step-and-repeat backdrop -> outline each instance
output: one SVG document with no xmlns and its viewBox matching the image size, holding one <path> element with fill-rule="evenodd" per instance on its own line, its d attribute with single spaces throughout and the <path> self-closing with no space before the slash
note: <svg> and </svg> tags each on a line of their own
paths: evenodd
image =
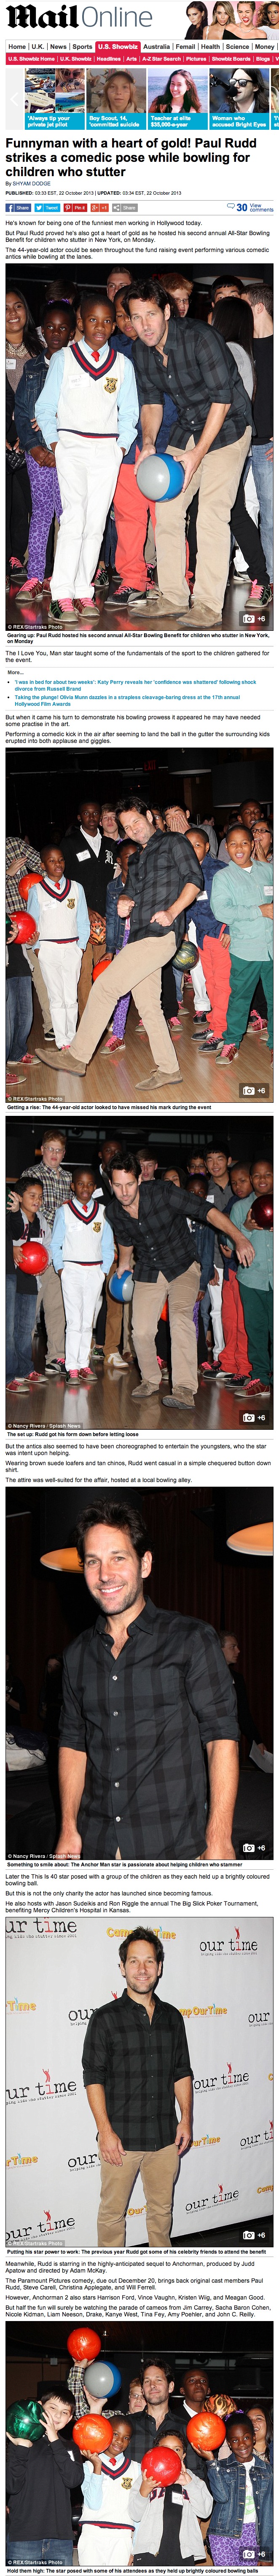
<svg viewBox="0 0 279 2576">
<path fill-rule="evenodd" d="M 7 1921 L 7 2225 L 9 2243 L 30 2245 L 52 2236 L 77 2246 L 96 2246 L 99 2172 L 96 2132 L 83 2084 L 82 2055 L 85 2032 L 93 2008 L 123 1992 L 118 1956 L 119 1944 L 129 1926 L 123 1922 L 73 1917 L 58 1922 L 54 1915 Z M 155 1926 L 164 1942 L 164 1970 L 157 1997 L 173 2002 L 183 2015 L 194 2079 L 193 2147 L 183 2158 L 174 2195 L 173 2237 L 257 2217 L 265 2219 L 272 2211 L 272 1926 L 268 1919 L 214 1921 L 207 1917 L 173 1920 Z M 139 2171 L 128 2210 L 126 2239 L 128 2248 L 147 2243 L 144 2194 Z"/>
</svg>

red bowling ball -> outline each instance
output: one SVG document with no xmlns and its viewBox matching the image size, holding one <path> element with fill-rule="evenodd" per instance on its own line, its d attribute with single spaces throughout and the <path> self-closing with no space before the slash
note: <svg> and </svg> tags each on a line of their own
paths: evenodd
<svg viewBox="0 0 279 2576">
<path fill-rule="evenodd" d="M 226 2427 L 222 2418 L 217 2415 L 213 2416 L 204 2408 L 187 2422 L 187 2439 L 196 2451 L 206 2454 L 218 2449 L 224 2443 L 226 2432 Z"/>
<path fill-rule="evenodd" d="M 103 2452 L 110 2447 L 113 2436 L 113 2426 L 105 2417 L 88 2414 L 77 2420 L 73 2427 L 73 2439 L 75 2444 L 84 2455 L 89 2457 Z"/>
<path fill-rule="evenodd" d="M 101 2348 L 101 2339 L 94 2329 L 86 2326 L 73 2329 L 67 2340 L 67 2346 L 72 2358 L 78 2362 L 87 2361 L 85 2362 L 93 2361 L 97 2356 Z"/>
<path fill-rule="evenodd" d="M 179 2479 L 181 2468 L 181 2460 L 179 2454 L 173 2449 L 163 2443 L 152 2448 L 144 2454 L 141 2465 L 142 2471 L 147 2478 L 154 2480 L 155 2485 L 165 2487 L 173 2484 Z"/>
<path fill-rule="evenodd" d="M 17 1248 L 18 1257 L 17 1266 L 27 1274 L 41 1275 L 48 1265 L 48 1253 L 45 1246 L 41 1243 L 39 1238 L 35 1239 L 19 1244 Z"/>
<path fill-rule="evenodd" d="M 33 915 L 18 911 L 12 912 L 11 919 L 11 928 L 16 931 L 16 940 L 15 944 L 31 944 L 33 939 L 37 939 L 38 935 L 37 924 Z"/>
<path fill-rule="evenodd" d="M 252 1222 L 264 1230 L 273 1230 L 273 1194 L 267 1193 L 256 1198 L 253 1203 L 252 1213 Z"/>
</svg>

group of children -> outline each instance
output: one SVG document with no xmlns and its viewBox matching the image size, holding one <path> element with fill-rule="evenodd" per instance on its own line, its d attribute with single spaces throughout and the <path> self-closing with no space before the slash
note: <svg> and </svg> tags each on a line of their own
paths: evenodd
<svg viewBox="0 0 279 2576">
<path fill-rule="evenodd" d="M 207 1052 L 233 1063 L 248 1025 L 263 1036 L 272 1057 L 273 1045 L 273 883 L 272 828 L 251 804 L 226 829 L 217 857 L 216 833 L 186 821 L 182 809 L 177 808 L 173 830 L 183 827 L 202 870 L 203 886 L 186 915 L 186 933 L 194 952 L 191 974 L 195 1007 L 193 1037 Z M 26 986 L 19 982 L 24 967 L 26 976 L 36 954 L 42 989 L 47 997 L 57 1051 L 70 1047 L 84 1003 L 78 1000 L 82 961 L 86 950 L 92 975 L 92 918 L 86 902 L 85 884 L 66 872 L 64 851 L 54 839 L 42 847 L 37 876 L 32 873 L 26 908 L 37 927 L 28 950 L 28 925 L 26 947 L 18 950 L 15 931 L 8 927 L 7 984 L 7 1053 L 15 1060 L 26 1040 L 32 1014 L 32 995 L 27 1018 L 22 1019 L 22 993 L 25 1002 Z M 108 957 L 129 940 L 129 920 L 119 918 L 119 896 L 124 890 L 129 855 L 137 856 L 137 847 L 123 838 L 116 847 L 114 875 L 107 881 L 107 917 L 95 930 L 98 939 L 101 930 Z M 183 965 L 177 951 L 169 972 L 173 988 L 174 1010 L 162 990 L 162 1002 L 171 1027 L 179 1037 L 183 1023 Z M 127 990 L 116 1009 L 106 1046 L 113 1051 L 123 1049 L 130 994 L 127 959 Z M 167 817 L 161 819 L 163 832 L 167 828 Z M 257 992 L 263 1008 L 257 1007 Z"/>
<path fill-rule="evenodd" d="M 156 2485 L 155 2469 L 150 2477 L 132 2456 L 132 2429 L 128 2418 L 117 2418 L 109 2451 L 84 2464 L 82 2526 L 77 2548 L 80 2567 L 148 2565 L 155 2559 L 165 2566 L 177 2566 L 181 2561 L 192 2566 L 209 2560 L 216 2567 L 258 2565 L 259 2555 L 272 2559 L 273 2471 L 269 2458 L 258 2455 L 253 2419 L 236 2411 L 227 2419 L 225 2445 L 218 2453 L 206 2451 L 206 2481 L 189 2468 L 185 2434 L 174 2426 L 164 2433 L 164 2451 L 175 2452 L 181 2466 L 172 2484 Z M 203 2522 L 206 2533 L 206 2546 L 201 2526 Z"/>
<path fill-rule="evenodd" d="M 32 1344 L 40 1295 L 44 1298 L 44 1283 L 40 1263 L 40 1244 L 44 1245 L 51 1270 L 61 1282 L 62 1300 L 60 1325 L 61 1356 L 54 1361 L 52 1374 L 65 1374 L 73 1386 L 90 1378 L 90 1357 L 106 1279 L 111 1278 L 117 1256 L 110 1218 L 110 1176 L 104 1165 L 104 1179 L 99 1186 L 91 1166 L 75 1167 L 73 1187 L 66 1182 L 64 1195 L 56 1206 L 52 1226 L 43 1206 L 43 1178 L 23 1174 L 19 1190 L 8 1192 L 6 1223 L 7 1249 L 7 1348 L 6 1371 L 9 1393 L 26 1391 L 40 1383 L 40 1372 L 33 1367 Z M 221 1147 L 192 1158 L 186 1184 L 196 1195 L 195 1259 L 201 1260 L 199 1302 L 208 1357 L 201 1363 L 202 1375 L 213 1374 L 233 1388 L 248 1387 L 269 1392 L 273 1373 L 273 1231 L 253 1221 L 253 1206 L 258 1197 L 273 1191 L 273 1171 L 268 1159 L 258 1157 L 251 1165 L 231 1162 Z M 233 1244 L 218 1235 L 215 1246 L 204 1225 L 199 1226 L 199 1203 L 206 1197 L 208 1203 L 225 1210 L 234 1223 L 252 1233 L 254 1260 L 249 1268 L 236 1259 Z M 32 1242 L 38 1245 L 36 1272 L 20 1268 L 21 1248 Z M 144 1177 L 153 1181 L 157 1165 L 147 1159 Z M 183 1185 L 183 1174 L 171 1170 L 164 1176 Z M 117 1307 L 120 1340 L 122 1306 Z M 131 1322 L 129 1357 L 133 1356 Z M 128 1367 L 128 1344 L 125 1359 L 120 1365 Z M 109 1359 L 109 1340 L 106 1335 L 106 1355 Z"/>
</svg>

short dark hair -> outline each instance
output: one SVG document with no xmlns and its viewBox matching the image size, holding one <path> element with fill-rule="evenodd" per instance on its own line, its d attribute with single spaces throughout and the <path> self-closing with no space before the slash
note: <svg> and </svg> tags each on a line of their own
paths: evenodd
<svg viewBox="0 0 279 2576">
<path fill-rule="evenodd" d="M 49 830 L 48 838 L 40 845 L 40 857 L 42 861 L 47 852 L 51 850 L 58 850 L 61 855 L 62 861 L 64 866 L 63 854 L 58 829 L 57 831 L 55 825 Z"/>
<path fill-rule="evenodd" d="M 86 1161 L 86 1157 L 84 1157 L 84 1161 L 82 1163 L 73 1165 L 74 1174 L 76 1179 L 80 1178 L 83 1173 L 88 1172 L 94 1181 L 95 1173 L 95 1167 L 90 1163 Z"/>
<path fill-rule="evenodd" d="M 159 1937 L 154 1931 L 152 1927 L 139 1925 L 134 1928 L 126 1935 L 119 1948 L 119 1957 L 125 1968 L 129 1947 L 136 1941 L 148 1941 L 153 1947 L 155 1953 L 157 1965 L 163 1967 L 164 1957 L 164 1952 L 162 1943 Z"/>
<path fill-rule="evenodd" d="M 119 821 L 122 813 L 127 813 L 133 810 L 142 815 L 147 819 L 148 813 L 152 813 L 152 819 L 155 824 L 155 818 L 154 809 L 143 800 L 141 800 L 131 791 L 130 797 L 123 795 L 118 802 L 115 808 L 116 819 Z"/>
<path fill-rule="evenodd" d="M 163 2353 L 157 2354 L 149 2353 L 142 2362 L 140 2374 L 142 2385 L 146 2370 L 150 2367 L 156 2367 L 163 2371 L 169 2385 L 174 2376 L 174 2366 L 166 2361 Z M 160 2427 L 158 2433 L 158 2441 L 161 2438 Z"/>
<path fill-rule="evenodd" d="M 234 2429 L 239 2429 L 247 2431 L 251 2434 L 253 2448 L 254 2446 L 254 2427 L 251 2419 L 247 2413 L 235 2412 L 227 2421 L 227 2439 L 230 2440 L 230 2435 Z"/>
<path fill-rule="evenodd" d="M 110 300 L 106 285 L 97 284 L 84 288 L 79 299 L 79 309 L 82 320 L 85 316 L 87 307 L 98 301 L 102 303 L 107 304 L 110 308 Z M 110 309 L 114 310 L 112 304 Z"/>
<path fill-rule="evenodd" d="M 102 1523 L 115 1529 L 119 1528 L 128 1533 L 139 1560 L 144 1554 L 148 1546 L 148 1534 L 141 1508 L 128 1496 L 109 1496 L 107 1490 L 98 1496 L 98 1502 L 94 1499 L 81 1514 L 76 1527 L 76 1540 L 80 1559 L 84 1565 L 84 1546 L 86 1535 L 89 1529 Z"/>
<path fill-rule="evenodd" d="M 256 306 L 262 303 L 272 319 L 273 317 L 273 287 L 267 283 L 264 278 L 255 280 L 245 278 L 242 282 L 242 294 L 246 295 L 248 293 L 252 306 Z"/>
<path fill-rule="evenodd" d="M 112 1156 L 110 1169 L 111 1173 L 115 1170 L 123 1170 L 133 1175 L 138 1179 L 138 1162 L 135 1154 L 127 1147 L 123 1146 L 123 1151 L 120 1145 Z"/>
<path fill-rule="evenodd" d="M 213 281 L 211 291 L 213 304 L 217 293 L 221 286 L 223 287 L 234 285 L 237 293 L 242 294 L 244 290 L 243 285 L 243 280 L 239 274 L 233 269 L 229 269 L 221 272 Z"/>
<path fill-rule="evenodd" d="M 154 275 L 147 277 L 138 275 L 131 280 L 131 285 L 124 290 L 122 300 L 124 309 L 129 316 L 131 299 L 140 299 L 147 303 L 154 302 L 164 315 L 167 300 L 169 300 L 166 291 Z"/>
<path fill-rule="evenodd" d="M 19 1191 L 24 1192 L 28 1186 L 29 1179 L 31 1182 L 31 1186 L 35 1187 L 39 1186 L 42 1194 L 43 1188 L 43 1183 L 39 1172 L 35 1175 L 27 1171 L 23 1171 L 20 1176 L 19 1183 Z"/>
<path fill-rule="evenodd" d="M 72 326 L 73 318 L 73 308 L 66 299 L 62 297 L 54 303 L 50 300 L 42 306 L 40 318 L 42 328 L 45 321 L 49 319 L 53 313 L 62 312 L 69 323 L 69 330 Z"/>
<path fill-rule="evenodd" d="M 226 846 L 228 843 L 230 838 L 234 832 L 242 829 L 243 828 L 246 835 L 252 842 L 252 833 L 249 826 L 241 825 L 236 816 L 234 820 L 232 820 L 225 833 Z"/>
</svg>

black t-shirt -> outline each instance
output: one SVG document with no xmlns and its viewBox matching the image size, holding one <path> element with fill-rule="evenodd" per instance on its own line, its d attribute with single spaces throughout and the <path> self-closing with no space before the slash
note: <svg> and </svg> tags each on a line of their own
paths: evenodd
<svg viewBox="0 0 279 2576">
<path fill-rule="evenodd" d="M 9 2504 L 8 2537 L 12 2545 L 55 2538 L 64 2543 L 69 2542 L 69 2559 L 72 2546 L 72 2525 L 70 2495 L 71 2488 L 81 2487 L 81 2460 L 72 2443 L 69 2426 L 69 2445 L 59 2435 L 55 2442 L 50 2444 L 46 2435 L 29 2449 L 15 2446 L 9 2441 L 6 2471 L 6 2481 Z"/>
<path fill-rule="evenodd" d="M 176 2412 L 176 2402 L 173 2397 L 172 2401 L 173 2413 L 168 2407 L 163 2421 L 158 2428 L 151 2409 L 131 2418 L 131 2445 L 134 2458 L 140 2464 L 146 2451 L 165 2441 L 165 2436 L 173 2433 L 173 2445 L 175 2449 L 175 2430 L 181 2433 L 182 2428 L 178 2410 Z"/>
<path fill-rule="evenodd" d="M 105 919 L 107 887 L 114 874 L 114 869 L 120 858 L 121 844 L 118 845 L 101 832 L 100 848 L 97 856 L 84 835 L 78 822 L 71 834 L 62 839 L 61 844 L 66 871 L 79 883 L 83 885 L 89 910 L 97 910 Z"/>
<path fill-rule="evenodd" d="M 273 334 L 268 337 L 255 340 L 255 362 L 257 381 L 256 391 L 253 409 L 253 424 L 252 443 L 265 445 L 269 443 L 273 435 Z"/>
</svg>

